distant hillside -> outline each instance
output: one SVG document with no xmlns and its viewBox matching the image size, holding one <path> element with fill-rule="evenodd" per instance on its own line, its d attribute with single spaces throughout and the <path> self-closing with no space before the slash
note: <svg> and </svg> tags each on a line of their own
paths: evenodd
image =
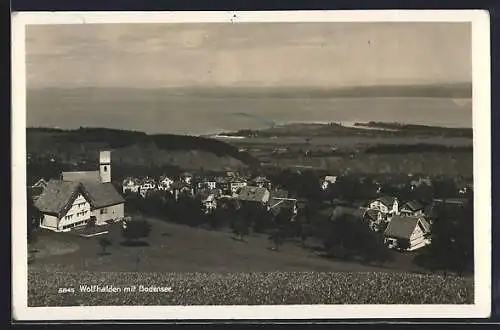
<svg viewBox="0 0 500 330">
<path fill-rule="evenodd" d="M 301 98 L 308 97 L 315 98 L 370 97 L 426 97 L 467 99 L 472 97 L 472 83 L 455 83 L 453 84 L 399 85 L 386 85 L 341 87 L 331 88 L 303 86 L 291 87 L 172 87 L 143 89 L 139 88 L 130 89 L 118 88 L 98 88 L 94 87 L 80 88 L 48 88 L 40 90 L 36 89 L 29 90 L 30 94 L 40 92 L 70 97 L 84 95 L 94 95 L 98 93 L 104 93 L 111 98 L 123 99 L 130 95 L 135 95 L 139 93 L 142 98 L 147 99 L 157 97 L 158 93 L 166 96 L 216 98 L 249 98 L 260 97 L 283 98 Z"/>
<path fill-rule="evenodd" d="M 457 83 L 455 84 L 413 85 L 391 85 L 369 86 L 359 86 L 336 88 L 294 87 L 251 88 L 245 87 L 241 87 L 229 88 L 225 87 L 209 88 L 168 88 L 163 91 L 168 94 L 183 96 L 236 98 L 261 97 L 288 98 L 301 98 L 306 97 L 321 98 L 362 97 L 421 97 L 454 98 L 472 98 L 472 83 Z"/>
<path fill-rule="evenodd" d="M 407 124 L 379 122 L 357 123 L 348 124 L 332 123 L 327 124 L 313 123 L 299 123 L 287 124 L 259 130 L 253 130 L 245 129 L 234 132 L 225 132 L 219 133 L 224 136 L 265 137 L 282 137 L 293 136 L 326 137 L 359 136 L 368 136 L 379 137 L 383 136 L 390 137 L 425 136 L 446 137 L 456 137 L 473 138 L 473 128 L 462 128 Z"/>
<path fill-rule="evenodd" d="M 187 169 L 212 168 L 236 168 L 250 166 L 258 166 L 259 162 L 247 153 L 239 152 L 237 148 L 221 141 L 201 137 L 172 135 L 148 135 L 142 132 L 138 132 L 103 128 L 82 128 L 75 130 L 67 130 L 47 128 L 27 128 L 27 149 L 29 153 L 40 156 L 47 155 L 54 156 L 64 161 L 76 162 L 86 159 L 94 159 L 99 149 L 108 148 L 113 149 L 113 158 L 115 162 L 133 165 L 172 165 Z"/>
</svg>

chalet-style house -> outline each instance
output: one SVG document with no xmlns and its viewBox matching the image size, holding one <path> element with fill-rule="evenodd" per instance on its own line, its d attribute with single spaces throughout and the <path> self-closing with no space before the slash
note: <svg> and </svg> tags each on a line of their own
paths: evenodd
<svg viewBox="0 0 500 330">
<path fill-rule="evenodd" d="M 242 188 L 247 186 L 247 181 L 243 179 L 231 179 L 230 181 L 229 179 L 228 185 L 229 193 L 233 194 L 233 195 L 238 193 Z M 262 188 L 262 189 L 266 189 L 267 190 L 266 188 Z"/>
<path fill-rule="evenodd" d="M 142 180 L 139 190 L 140 195 L 144 198 L 145 198 L 148 192 L 157 188 L 157 185 L 154 179 L 147 177 L 146 178 Z"/>
<path fill-rule="evenodd" d="M 73 172 L 62 172 L 62 180 L 50 180 L 47 185 L 44 191 L 35 202 L 35 206 L 40 210 L 43 215 L 40 225 L 41 227 L 55 231 L 65 231 L 78 226 L 85 225 L 94 216 L 97 225 L 103 225 L 111 221 L 117 221 L 123 219 L 124 215 L 124 199 L 111 183 L 111 159 L 109 150 L 100 152 L 100 160 L 99 171 Z"/>
<path fill-rule="evenodd" d="M 471 183 L 464 183 L 459 189 L 458 193 L 461 195 L 465 195 L 473 191 L 473 184 Z"/>
<path fill-rule="evenodd" d="M 192 174 L 188 172 L 184 172 L 181 176 L 181 180 L 185 183 L 189 185 L 191 185 L 193 180 L 193 176 Z"/>
<path fill-rule="evenodd" d="M 430 244 L 430 240 L 428 236 L 430 233 L 430 224 L 422 217 L 407 216 L 395 215 L 388 225 L 384 233 L 384 243 L 390 248 L 405 251 L 412 251 Z"/>
<path fill-rule="evenodd" d="M 171 190 L 174 196 L 175 200 L 177 200 L 182 196 L 186 196 L 193 197 L 195 194 L 194 188 L 189 184 L 188 184 L 183 181 L 175 181 L 171 186 Z"/>
<path fill-rule="evenodd" d="M 384 223 L 385 219 L 381 212 L 379 210 L 375 209 L 368 209 L 363 213 L 363 218 L 368 225 L 370 229 L 377 232 L 379 231 L 382 224 Z"/>
<path fill-rule="evenodd" d="M 390 197 L 384 196 L 376 199 L 370 202 L 368 208 L 372 209 L 379 210 L 382 214 L 390 217 L 390 216 L 399 214 L 399 210 L 398 199 L 394 197 Z"/>
<path fill-rule="evenodd" d="M 236 197 L 237 200 L 241 202 L 256 203 L 263 205 L 265 205 L 269 202 L 270 194 L 269 189 L 252 186 L 243 186 L 239 191 Z"/>
<path fill-rule="evenodd" d="M 232 171 L 227 171 L 226 173 L 226 177 L 229 178 L 235 178 L 239 176 L 240 175 L 236 172 Z"/>
<path fill-rule="evenodd" d="M 128 192 L 137 193 L 139 192 L 141 184 L 140 180 L 135 178 L 129 177 L 127 178 L 125 178 L 122 183 L 122 191 L 124 194 Z"/>
<path fill-rule="evenodd" d="M 206 179 L 202 179 L 197 185 L 198 189 L 216 189 L 217 187 L 217 182 L 215 179 L 211 179 L 205 178 Z"/>
<path fill-rule="evenodd" d="M 430 178 L 419 178 L 410 181 L 410 189 L 413 190 L 419 187 L 424 186 L 429 186 L 429 188 L 432 184 L 432 182 Z"/>
<path fill-rule="evenodd" d="M 217 200 L 216 195 L 217 197 L 217 192 L 214 190 L 208 190 L 208 189 L 200 192 L 201 202 L 205 214 L 209 214 L 213 212 L 217 209 Z"/>
<path fill-rule="evenodd" d="M 251 180 L 251 185 L 254 186 L 262 188 L 271 189 L 272 187 L 272 185 L 271 180 L 263 176 L 259 176 Z"/>
<path fill-rule="evenodd" d="M 169 191 L 171 190 L 171 186 L 174 182 L 174 180 L 164 175 L 159 178 L 158 185 L 158 189 L 162 191 Z"/>
<path fill-rule="evenodd" d="M 329 175 L 327 177 L 326 175 L 322 182 L 321 186 L 322 190 L 326 190 L 331 186 L 329 185 L 335 184 L 337 180 L 337 176 L 333 176 Z"/>
<path fill-rule="evenodd" d="M 424 208 L 422 204 L 420 202 L 413 200 L 414 201 L 409 201 L 402 205 L 402 206 L 399 211 L 401 215 L 412 216 L 423 216 L 424 214 Z"/>
</svg>

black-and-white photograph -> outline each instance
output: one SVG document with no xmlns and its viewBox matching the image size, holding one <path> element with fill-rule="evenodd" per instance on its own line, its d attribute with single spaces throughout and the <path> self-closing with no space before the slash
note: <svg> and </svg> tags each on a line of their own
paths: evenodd
<svg viewBox="0 0 500 330">
<path fill-rule="evenodd" d="M 487 16 L 459 14 L 462 19 L 410 20 L 357 18 L 351 11 L 352 20 L 256 20 L 257 15 L 198 13 L 203 20 L 173 21 L 131 22 L 106 22 L 102 15 L 94 20 L 71 16 L 67 22 L 23 24 L 23 56 L 24 89 L 17 92 L 24 102 L 14 120 L 22 147 L 16 150 L 26 162 L 14 167 L 26 181 L 12 184 L 26 193 L 26 204 L 20 202 L 23 218 L 14 216 L 14 235 L 27 255 L 12 259 L 23 266 L 27 282 L 25 307 L 146 306 L 284 306 L 407 305 L 448 305 L 460 307 L 489 304 L 489 297 L 478 297 L 478 263 L 489 249 L 489 230 L 489 105 L 480 83 L 476 83 L 479 57 L 489 62 L 489 53 L 477 54 L 475 44 L 477 16 L 489 24 Z M 483 268 L 482 278 L 489 279 L 489 268 Z M 286 317 L 297 318 L 296 310 Z"/>
</svg>

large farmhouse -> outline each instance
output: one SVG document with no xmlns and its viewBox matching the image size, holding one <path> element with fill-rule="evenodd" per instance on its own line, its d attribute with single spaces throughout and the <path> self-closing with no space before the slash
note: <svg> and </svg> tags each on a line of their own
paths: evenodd
<svg viewBox="0 0 500 330">
<path fill-rule="evenodd" d="M 61 180 L 50 180 L 43 192 L 35 201 L 35 206 L 42 212 L 43 216 L 40 225 L 41 227 L 55 231 L 65 231 L 77 226 L 85 225 L 94 216 L 97 225 L 103 225 L 110 221 L 116 221 L 124 218 L 124 199 L 116 190 L 111 181 L 111 159 L 109 150 L 100 152 L 100 160 L 99 171 L 73 172 L 63 172 Z"/>
</svg>

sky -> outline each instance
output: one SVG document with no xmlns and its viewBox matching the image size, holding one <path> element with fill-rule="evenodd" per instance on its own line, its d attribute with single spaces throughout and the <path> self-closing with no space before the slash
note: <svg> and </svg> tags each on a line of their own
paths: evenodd
<svg viewBox="0 0 500 330">
<path fill-rule="evenodd" d="M 27 26 L 27 85 L 28 89 L 75 87 L 151 88 L 176 87 L 311 87 L 333 88 L 354 86 L 472 82 L 470 23 L 278 23 L 142 24 L 91 24 Z"/>
</svg>

